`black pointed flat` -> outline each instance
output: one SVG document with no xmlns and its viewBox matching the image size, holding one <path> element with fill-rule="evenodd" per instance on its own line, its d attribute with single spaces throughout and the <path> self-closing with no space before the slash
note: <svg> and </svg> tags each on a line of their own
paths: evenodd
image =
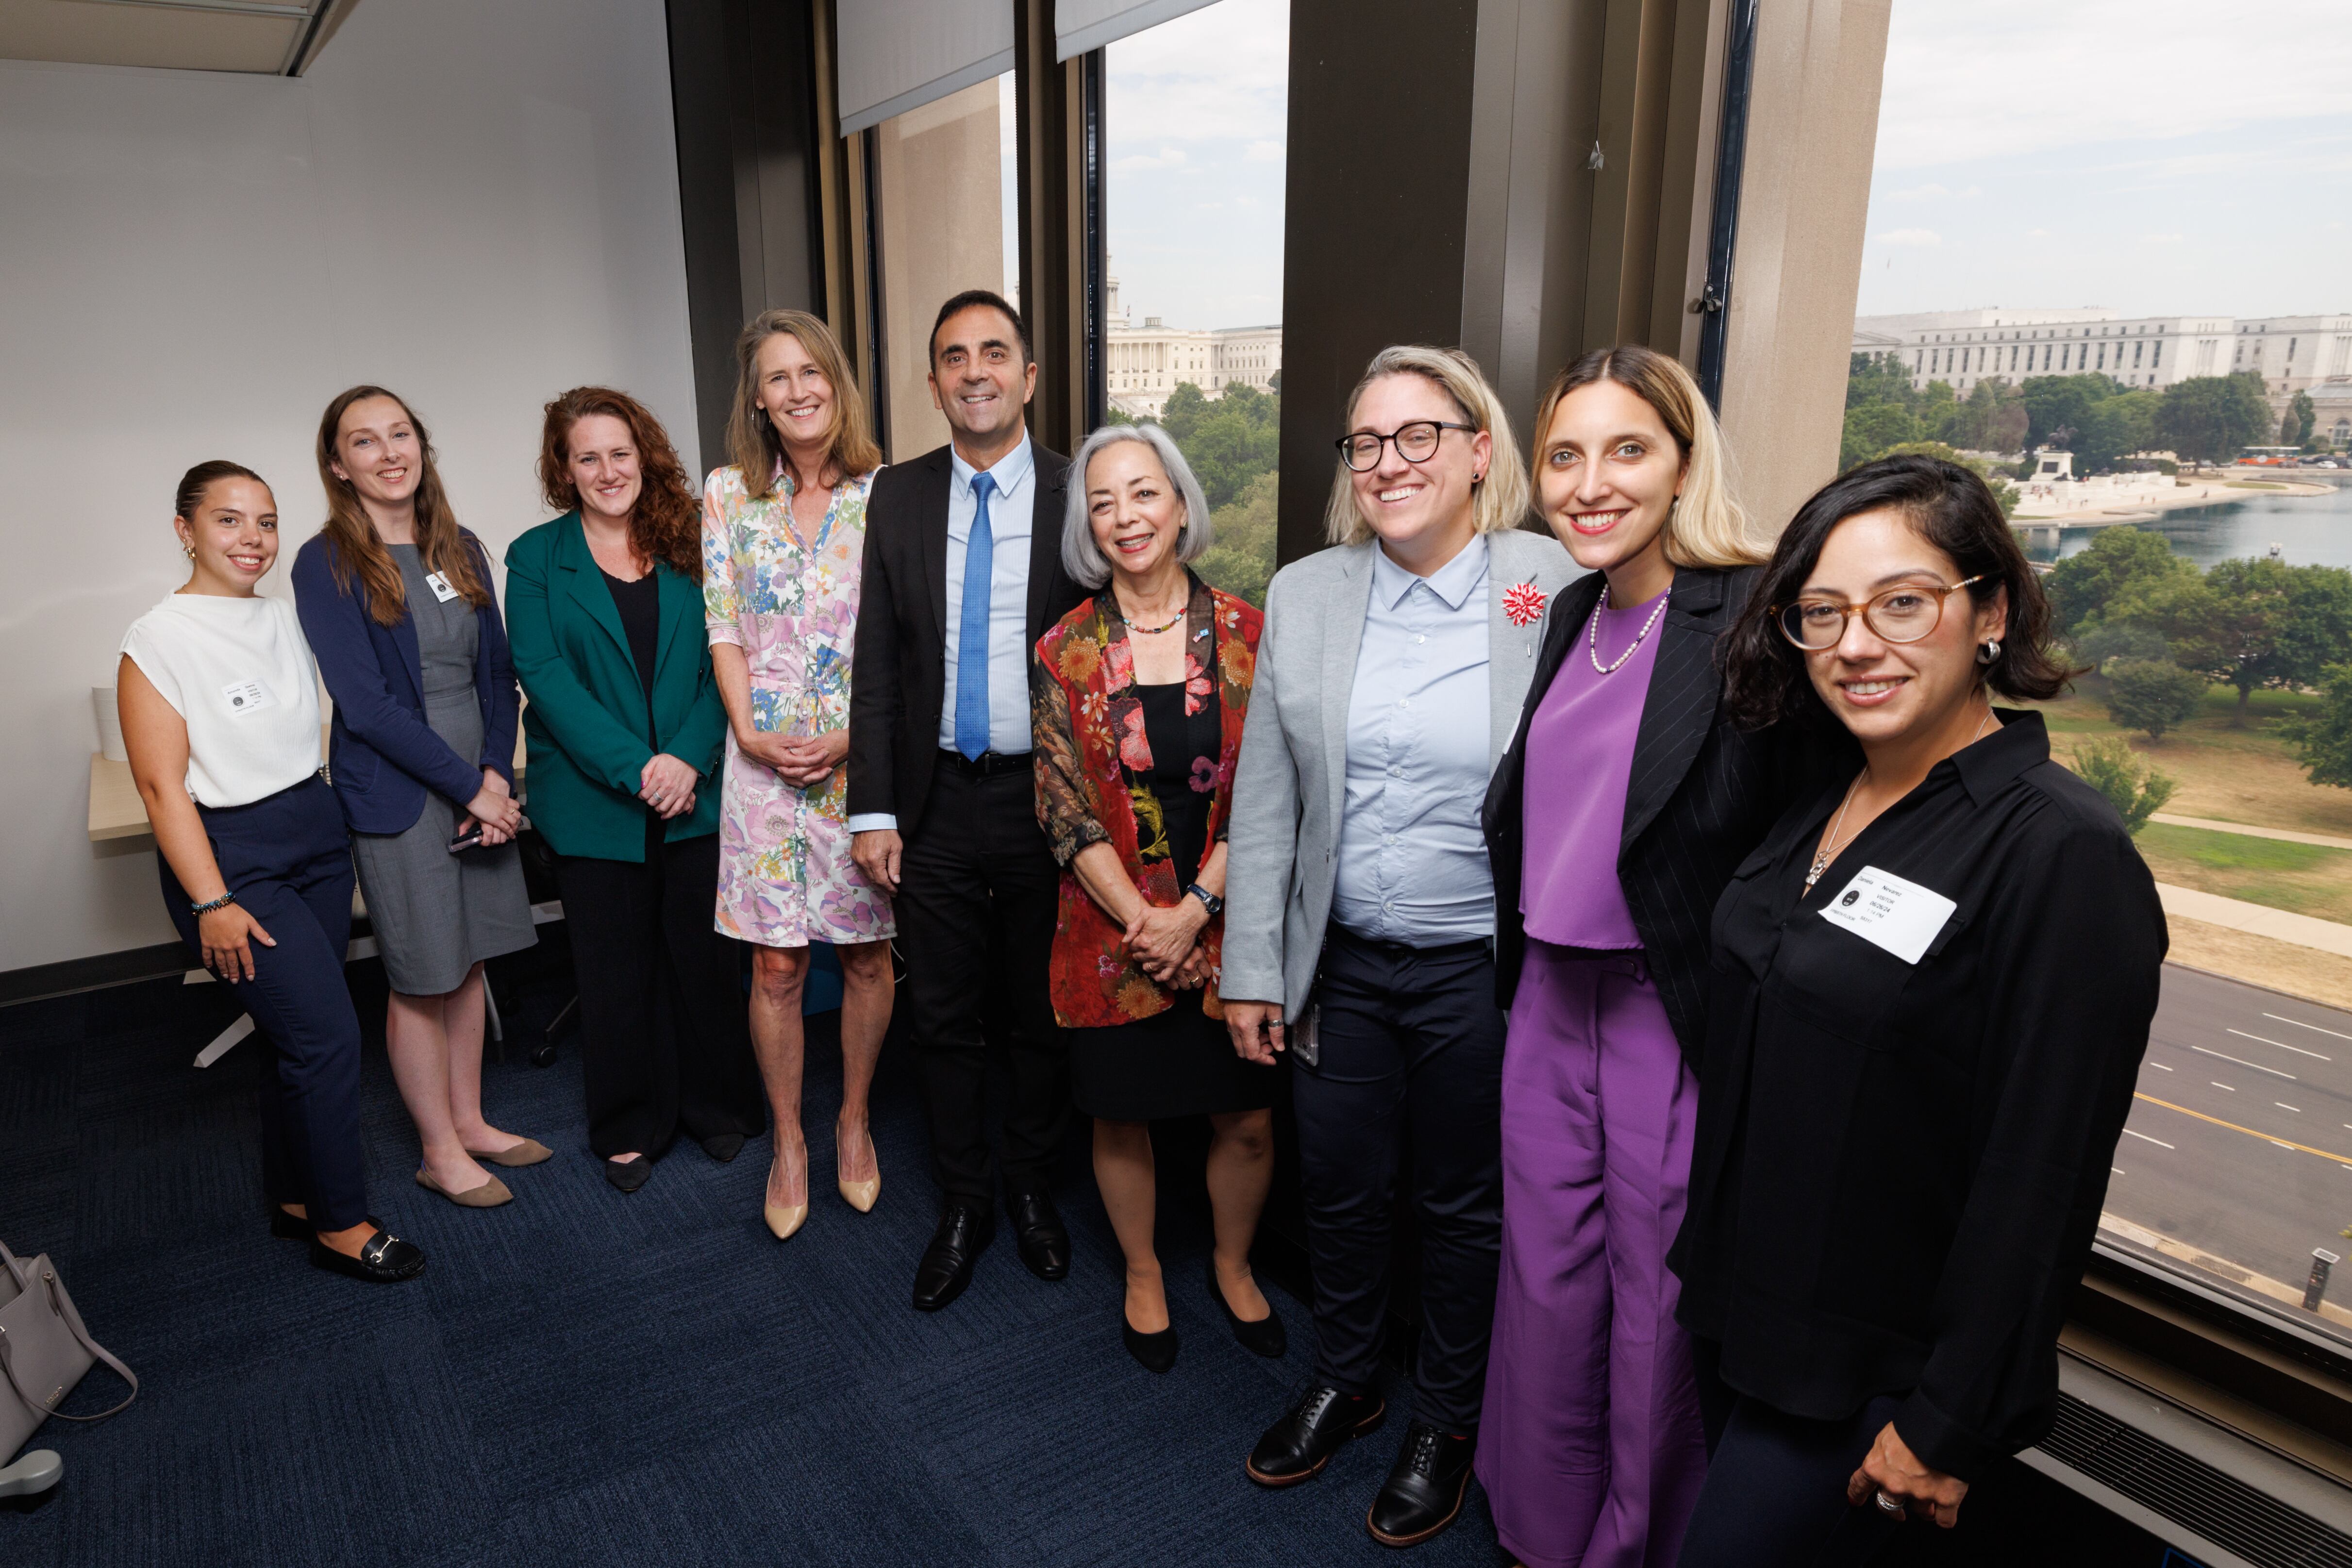
<svg viewBox="0 0 2352 1568">
<path fill-rule="evenodd" d="M 1136 1330 L 1126 1320 L 1122 1310 L 1122 1341 L 1129 1353 L 1147 1370 L 1156 1374 L 1166 1374 L 1176 1362 L 1180 1346 L 1179 1336 L 1173 1326 L 1154 1333 L 1145 1333 Z"/>
<path fill-rule="evenodd" d="M 308 1218 L 287 1213 L 279 1205 L 273 1204 L 269 1205 L 270 1218 L 270 1234 L 274 1238 L 307 1241 L 313 1238 L 315 1231 Z"/>
<path fill-rule="evenodd" d="M 737 1157 L 745 1142 L 743 1134 L 737 1132 L 720 1132 L 698 1140 L 700 1146 L 709 1157 L 717 1163 L 730 1163 Z"/>
<path fill-rule="evenodd" d="M 607 1159 L 601 1161 L 605 1178 L 611 1185 L 624 1193 L 634 1193 L 646 1184 L 652 1173 L 652 1162 L 645 1154 L 639 1153 L 625 1163 Z"/>
<path fill-rule="evenodd" d="M 1213 1256 L 1207 1265 L 1207 1278 L 1210 1294 L 1218 1305 L 1236 1341 L 1255 1354 L 1270 1359 L 1278 1359 L 1286 1352 L 1286 1332 L 1269 1298 L 1267 1317 L 1254 1321 L 1242 1320 L 1234 1311 L 1223 1295 Z"/>
</svg>

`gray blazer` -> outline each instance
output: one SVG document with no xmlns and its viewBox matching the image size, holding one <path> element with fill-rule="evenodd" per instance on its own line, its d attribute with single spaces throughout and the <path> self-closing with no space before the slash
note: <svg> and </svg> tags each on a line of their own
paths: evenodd
<svg viewBox="0 0 2352 1568">
<path fill-rule="evenodd" d="M 1282 569 L 1269 585 L 1246 724 L 1236 769 L 1228 837 L 1227 901 L 1220 994 L 1227 998 L 1283 1003 L 1286 1020 L 1300 1017 L 1319 957 L 1336 880 L 1336 857 L 1345 795 L 1347 730 L 1352 684 L 1370 595 L 1372 542 L 1326 549 Z M 1489 533 L 1491 769 L 1506 752 L 1516 729 L 1544 630 L 1539 617 L 1515 626 L 1505 610 L 1507 589 L 1532 581 L 1548 603 L 1578 571 L 1565 549 L 1549 536 L 1517 530 Z"/>
</svg>

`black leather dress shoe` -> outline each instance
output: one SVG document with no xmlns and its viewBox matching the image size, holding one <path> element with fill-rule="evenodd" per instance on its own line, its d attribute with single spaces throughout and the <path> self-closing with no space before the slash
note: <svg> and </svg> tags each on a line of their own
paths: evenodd
<svg viewBox="0 0 2352 1568">
<path fill-rule="evenodd" d="M 1278 1359 L 1286 1352 L 1286 1332 L 1269 1299 L 1267 1317 L 1255 1321 L 1244 1321 L 1234 1312 L 1223 1291 L 1213 1257 L 1206 1267 L 1210 1294 L 1216 1301 L 1237 1342 L 1258 1356 Z"/>
<path fill-rule="evenodd" d="M 1068 1233 L 1048 1194 L 1043 1192 L 1007 1194 L 1007 1207 L 1022 1261 L 1034 1276 L 1047 1281 L 1057 1281 L 1066 1278 L 1072 1255 Z"/>
<path fill-rule="evenodd" d="M 913 1305 L 917 1310 L 937 1311 L 953 1301 L 968 1286 L 975 1259 L 992 1242 L 995 1227 L 992 1216 L 985 1205 L 952 1201 L 945 1207 L 934 1234 L 920 1260 L 913 1289 Z"/>
<path fill-rule="evenodd" d="M 1180 1345 L 1178 1333 L 1172 1325 L 1155 1333 L 1144 1333 L 1135 1329 L 1126 1319 L 1122 1310 L 1122 1336 L 1124 1346 L 1135 1360 L 1151 1373 L 1163 1375 L 1171 1369 L 1176 1360 Z"/>
<path fill-rule="evenodd" d="M 310 1260 L 313 1267 L 371 1283 L 395 1283 L 413 1279 L 424 1272 L 426 1256 L 413 1244 L 393 1236 L 371 1216 L 367 1223 L 378 1227 L 362 1246 L 357 1258 L 347 1256 L 313 1238 L 310 1247 Z"/>
<path fill-rule="evenodd" d="M 700 1146 L 709 1157 L 719 1163 L 730 1163 L 739 1154 L 745 1142 L 744 1136 L 737 1132 L 721 1132 L 699 1140 Z"/>
<path fill-rule="evenodd" d="M 609 1184 L 623 1193 L 635 1193 L 645 1185 L 652 1173 L 652 1163 L 646 1155 L 639 1152 L 625 1163 L 607 1159 L 601 1161 L 605 1177 Z"/>
<path fill-rule="evenodd" d="M 1376 1394 L 1349 1394 L 1328 1385 L 1312 1385 L 1297 1405 L 1264 1434 L 1244 1464 L 1251 1480 L 1272 1489 L 1306 1481 L 1319 1472 L 1345 1442 L 1375 1430 L 1385 1417 L 1385 1403 Z"/>
<path fill-rule="evenodd" d="M 275 1238 L 308 1241 L 314 1237 L 314 1230 L 308 1218 L 289 1214 L 274 1203 L 270 1207 L 270 1234 Z"/>
<path fill-rule="evenodd" d="M 1418 1420 L 1409 1426 L 1405 1440 L 1381 1489 L 1367 1511 L 1367 1529 L 1377 1541 L 1392 1547 L 1411 1547 L 1434 1537 L 1452 1524 L 1463 1508 L 1475 1446 L 1473 1439 L 1448 1434 Z"/>
</svg>

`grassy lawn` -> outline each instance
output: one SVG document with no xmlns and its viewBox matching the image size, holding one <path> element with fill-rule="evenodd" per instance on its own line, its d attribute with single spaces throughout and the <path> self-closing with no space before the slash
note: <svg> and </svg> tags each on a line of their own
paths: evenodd
<svg viewBox="0 0 2352 1568">
<path fill-rule="evenodd" d="M 2150 822 L 2137 837 L 2138 847 L 2158 880 L 2331 921 L 2352 924 L 2352 852 Z"/>
</svg>

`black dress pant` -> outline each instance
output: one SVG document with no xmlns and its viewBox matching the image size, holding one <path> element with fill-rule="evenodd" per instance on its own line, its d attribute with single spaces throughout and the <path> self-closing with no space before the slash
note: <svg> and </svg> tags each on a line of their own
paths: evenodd
<svg viewBox="0 0 2352 1568">
<path fill-rule="evenodd" d="M 256 975 L 226 982 L 272 1052 L 260 1088 L 264 1188 L 272 1204 L 303 1204 L 312 1223 L 324 1231 L 350 1228 L 368 1217 L 362 1163 L 360 1027 L 344 976 L 354 878 L 348 830 L 337 798 L 324 780 L 315 777 L 259 801 L 233 808 L 197 807 L 221 876 L 239 904 L 277 943 L 248 942 Z M 196 962 L 202 963 L 201 942 L 186 890 L 159 854 L 160 879 L 170 918 Z"/>
<path fill-rule="evenodd" d="M 1480 1413 L 1499 1267 L 1501 1204 L 1499 1110 L 1505 1016 L 1495 1005 L 1492 946 L 1481 941 L 1423 950 L 1363 938 L 1334 925 L 1327 937 L 1312 1005 L 1318 1010 L 1318 1064 L 1294 1061 L 1294 1099 L 1318 1331 L 1317 1379 L 1350 1393 L 1372 1392 L 1388 1304 L 1391 1215 L 1406 1156 L 1422 1233 L 1422 1332 L 1415 1367 L 1414 1416 L 1457 1436 L 1475 1433 Z"/>
<path fill-rule="evenodd" d="M 642 862 L 558 856 L 557 879 L 571 941 L 580 1004 L 583 1074 L 592 1149 L 600 1158 L 634 1151 L 656 1156 L 667 1147 L 679 1125 L 698 1141 L 724 1132 L 755 1136 L 766 1126 L 765 1105 L 751 1046 L 737 941 L 714 930 L 719 839 L 716 832 L 665 844 L 650 810 L 646 856 Z"/>
<path fill-rule="evenodd" d="M 1002 1167 L 1008 1192 L 1044 1191 L 1067 1119 L 1066 1050 L 1051 1008 L 1048 971 L 1057 912 L 1059 872 L 1037 820 L 1033 771 L 1025 764 L 983 773 L 952 753 L 942 752 L 920 823 L 905 840 L 896 907 L 912 1041 L 920 1058 L 938 1180 L 948 1198 L 986 1205 L 992 1196 L 994 1163 L 985 1126 L 987 1042 L 982 1017 L 1000 1022 L 1010 1070 L 1009 1099 L 1003 1129 Z"/>
</svg>

